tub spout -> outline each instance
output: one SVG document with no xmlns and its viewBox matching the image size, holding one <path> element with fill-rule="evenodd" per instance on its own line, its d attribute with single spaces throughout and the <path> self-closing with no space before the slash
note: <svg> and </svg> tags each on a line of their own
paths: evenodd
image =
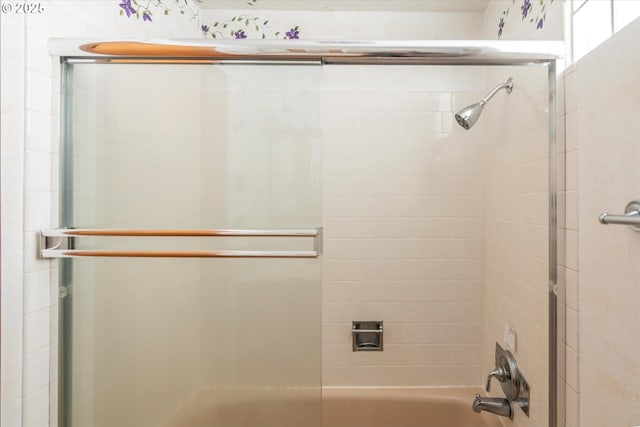
<svg viewBox="0 0 640 427">
<path fill-rule="evenodd" d="M 473 411 L 479 413 L 483 411 L 489 412 L 497 415 L 506 417 L 513 418 L 513 413 L 511 404 L 509 400 L 504 398 L 500 398 L 482 397 L 477 393 L 472 406 Z"/>
</svg>

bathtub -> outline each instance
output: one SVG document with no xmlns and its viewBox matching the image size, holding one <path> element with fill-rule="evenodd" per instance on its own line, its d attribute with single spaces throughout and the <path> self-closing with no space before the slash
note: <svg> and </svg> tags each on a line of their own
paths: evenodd
<svg viewBox="0 0 640 427">
<path fill-rule="evenodd" d="M 484 394 L 480 388 L 466 388 L 382 389 L 365 389 L 324 388 L 323 393 L 323 420 L 322 427 L 502 427 L 498 416 L 484 412 L 479 414 L 472 411 L 471 406 L 476 393 Z"/>
<path fill-rule="evenodd" d="M 322 388 L 322 427 L 503 427 L 497 415 L 473 412 L 471 406 L 476 393 L 482 393 L 481 388 L 433 388 L 419 389 L 403 388 Z M 227 389 L 224 393 L 211 391 L 200 393 L 181 407 L 163 427 L 242 427 L 249 426 L 272 427 L 292 426 L 299 427 L 317 427 L 316 423 L 309 425 L 308 414 L 319 414 L 320 404 L 316 400 L 305 398 L 304 393 L 288 391 L 288 396 L 275 396 L 271 393 L 253 396 L 246 390 L 230 393 Z"/>
</svg>

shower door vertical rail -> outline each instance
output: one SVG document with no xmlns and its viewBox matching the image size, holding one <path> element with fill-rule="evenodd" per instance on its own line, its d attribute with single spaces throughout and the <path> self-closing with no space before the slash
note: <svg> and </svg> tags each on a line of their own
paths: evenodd
<svg viewBox="0 0 640 427">
<path fill-rule="evenodd" d="M 71 259 L 64 259 L 60 261 L 59 294 L 59 314 L 58 329 L 59 333 L 58 346 L 58 422 L 61 427 L 69 425 L 68 415 L 71 409 L 70 400 L 61 397 L 71 394 L 71 362 L 72 354 L 67 349 L 71 348 L 71 336 L 61 332 L 66 330 L 67 326 L 72 324 L 72 288 L 73 284 Z M 69 100 L 73 95 L 73 67 L 70 63 L 62 62 L 61 96 L 61 115 L 60 180 L 59 184 L 61 189 L 59 199 L 59 221 L 61 227 L 71 227 L 73 223 L 73 170 L 71 166 L 73 157 L 73 136 L 72 131 L 73 105 Z"/>
<path fill-rule="evenodd" d="M 564 287 L 564 283 L 559 283 L 558 268 L 559 264 L 558 253 L 559 239 L 564 237 L 559 235 L 558 200 L 558 191 L 564 191 L 564 177 L 559 177 L 558 170 L 558 155 L 557 118 L 556 61 L 551 61 L 547 64 L 548 72 L 549 105 L 548 118 L 549 158 L 549 214 L 548 239 L 549 261 L 548 265 L 549 289 L 548 293 L 549 315 L 549 330 L 548 334 L 549 356 L 549 427 L 555 427 L 564 422 L 564 409 L 558 405 L 559 401 L 558 396 L 560 391 L 558 386 L 562 379 L 558 377 L 560 372 L 564 371 L 564 360 L 559 361 L 559 337 L 561 333 L 558 329 L 559 325 L 565 322 L 558 322 L 559 316 L 564 316 L 564 311 L 559 309 L 558 293 L 560 287 Z"/>
<path fill-rule="evenodd" d="M 319 66 L 256 64 L 114 64 L 67 60 L 62 65 L 62 95 L 60 230 L 43 231 L 43 235 L 85 232 L 85 237 L 69 236 L 64 239 L 64 251 L 54 250 L 45 256 L 60 257 L 59 423 L 60 427 L 142 427 L 195 425 L 320 427 L 321 335 L 321 282 L 320 253 L 321 191 Z"/>
</svg>

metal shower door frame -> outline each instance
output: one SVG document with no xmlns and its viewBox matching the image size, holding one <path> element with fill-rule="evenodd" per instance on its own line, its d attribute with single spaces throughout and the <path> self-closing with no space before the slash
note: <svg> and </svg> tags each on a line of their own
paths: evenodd
<svg viewBox="0 0 640 427">
<path fill-rule="evenodd" d="M 558 199 L 559 183 L 557 151 L 558 143 L 556 132 L 557 96 L 556 90 L 557 68 L 556 61 L 564 55 L 564 42 L 511 41 L 417 41 L 413 40 L 340 42 L 334 41 L 270 40 L 174 40 L 170 41 L 95 39 L 50 39 L 49 53 L 62 59 L 62 92 L 71 90 L 71 81 L 74 63 L 96 63 L 111 64 L 134 63 L 217 64 L 221 63 L 317 64 L 398 65 L 461 65 L 484 66 L 529 65 L 545 66 L 548 71 L 548 171 L 549 185 L 548 240 L 549 262 L 548 266 L 549 340 L 549 427 L 558 427 L 558 401 L 559 344 L 558 317 L 563 314 L 558 311 Z M 70 114 L 62 106 L 62 135 L 69 126 Z M 61 155 L 61 180 L 69 179 L 65 167 L 67 160 Z M 70 201 L 62 198 L 60 212 L 70 212 Z M 72 278 L 61 276 L 61 285 Z M 63 144 L 72 144 L 69 139 L 62 137 Z M 60 227 L 71 227 L 70 223 Z M 70 260 L 61 259 L 62 264 Z"/>
</svg>

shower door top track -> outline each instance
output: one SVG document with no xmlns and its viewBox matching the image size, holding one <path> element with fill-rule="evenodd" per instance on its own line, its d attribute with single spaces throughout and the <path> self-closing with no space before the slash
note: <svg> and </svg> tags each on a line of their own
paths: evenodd
<svg viewBox="0 0 640 427">
<path fill-rule="evenodd" d="M 251 40 L 188 40 L 102 39 L 49 39 L 49 52 L 68 61 L 125 62 L 205 62 L 249 61 L 349 63 L 364 64 L 423 64 L 508 65 L 547 63 L 563 56 L 564 42 L 514 41 L 468 41 L 464 40 L 444 41 L 403 40 L 393 41 Z"/>
</svg>

